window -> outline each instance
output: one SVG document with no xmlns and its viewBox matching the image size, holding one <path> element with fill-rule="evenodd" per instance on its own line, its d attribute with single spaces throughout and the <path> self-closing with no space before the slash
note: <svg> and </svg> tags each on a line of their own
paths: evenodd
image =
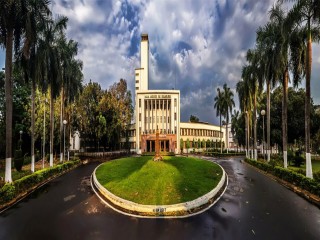
<svg viewBox="0 0 320 240">
<path fill-rule="evenodd" d="M 177 120 L 177 115 L 178 114 L 174 113 L 174 120 Z"/>
<path fill-rule="evenodd" d="M 141 99 L 139 99 L 139 107 L 141 107 Z"/>
<path fill-rule="evenodd" d="M 139 76 L 139 73 L 136 73 L 135 76 Z"/>
<path fill-rule="evenodd" d="M 139 90 L 139 87 L 136 87 L 136 90 Z"/>
<path fill-rule="evenodd" d="M 176 108 L 177 104 L 177 99 L 175 97 L 174 101 L 174 105 Z"/>
<path fill-rule="evenodd" d="M 141 113 L 139 113 L 139 121 L 141 121 Z"/>
<path fill-rule="evenodd" d="M 134 81 L 137 83 L 139 83 L 139 80 Z"/>
</svg>

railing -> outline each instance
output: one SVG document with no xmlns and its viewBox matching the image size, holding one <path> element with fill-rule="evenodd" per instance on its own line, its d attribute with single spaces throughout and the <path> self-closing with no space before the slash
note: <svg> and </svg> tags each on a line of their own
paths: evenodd
<svg viewBox="0 0 320 240">
<path fill-rule="evenodd" d="M 76 157 L 77 156 L 82 160 L 109 160 L 124 156 L 127 156 L 133 154 L 133 152 L 123 151 L 114 151 L 110 152 L 84 152 L 76 153 Z"/>
</svg>

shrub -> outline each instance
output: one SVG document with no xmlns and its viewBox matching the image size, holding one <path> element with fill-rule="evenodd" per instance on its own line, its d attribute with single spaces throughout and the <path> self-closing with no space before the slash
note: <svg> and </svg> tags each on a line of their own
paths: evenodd
<svg viewBox="0 0 320 240">
<path fill-rule="evenodd" d="M 320 182 L 320 171 L 316 171 L 318 172 L 314 172 L 313 175 L 314 180 L 318 182 L 319 184 Z"/>
<path fill-rule="evenodd" d="M 24 159 L 23 155 L 22 154 L 22 150 L 15 150 L 14 157 L 14 165 L 17 171 L 21 171 L 23 165 Z"/>
<path fill-rule="evenodd" d="M 10 183 L 8 183 L 4 185 L 0 190 L 0 203 L 8 202 L 12 200 L 15 196 L 15 188 L 14 184 Z"/>
</svg>

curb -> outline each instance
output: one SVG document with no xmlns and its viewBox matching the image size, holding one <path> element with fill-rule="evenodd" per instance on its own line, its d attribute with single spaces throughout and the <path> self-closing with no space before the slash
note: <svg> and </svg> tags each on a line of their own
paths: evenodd
<svg viewBox="0 0 320 240">
<path fill-rule="evenodd" d="M 213 206 L 220 198 L 224 193 L 227 187 L 228 183 L 228 177 L 225 171 L 220 165 L 216 163 L 221 168 L 223 173 L 220 181 L 217 186 L 208 193 L 194 200 L 187 202 L 169 205 L 144 205 L 132 202 L 121 198 L 115 195 L 102 186 L 98 181 L 96 177 L 96 170 L 100 165 L 96 167 L 92 175 L 91 180 L 91 185 L 93 190 L 102 201 L 114 210 L 122 214 L 136 217 L 147 218 L 184 218 L 196 215 L 201 213 L 207 210 Z"/>
</svg>

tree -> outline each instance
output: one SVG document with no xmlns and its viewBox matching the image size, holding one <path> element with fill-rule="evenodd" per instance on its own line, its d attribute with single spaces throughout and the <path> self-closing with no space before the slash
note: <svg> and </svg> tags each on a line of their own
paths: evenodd
<svg viewBox="0 0 320 240">
<path fill-rule="evenodd" d="M 310 87 L 312 67 L 312 40 L 318 40 L 319 34 L 318 30 L 320 19 L 320 5 L 318 0 L 296 0 L 294 5 L 289 13 L 290 19 L 298 25 L 303 26 L 304 31 L 307 37 L 306 40 L 307 45 L 306 58 L 306 64 L 305 62 L 306 70 L 306 85 L 305 108 L 305 136 L 306 158 L 306 176 L 313 179 L 310 146 L 310 121 L 311 99 L 311 91 Z M 316 32 L 313 30 L 317 30 Z"/>
<path fill-rule="evenodd" d="M 227 153 L 228 151 L 229 146 L 228 141 L 228 134 L 229 116 L 231 115 L 229 115 L 232 111 L 233 107 L 235 107 L 235 104 L 233 99 L 234 95 L 233 93 L 227 85 L 228 84 L 224 84 L 223 87 L 224 92 L 223 93 L 223 109 L 222 111 L 224 116 L 226 120 L 226 143 Z"/>
<path fill-rule="evenodd" d="M 214 99 L 214 107 L 216 110 L 216 114 L 217 118 L 219 115 L 220 119 L 220 148 L 220 152 L 222 153 L 221 136 L 221 117 L 225 114 L 223 113 L 224 107 L 224 102 L 223 98 L 224 98 L 223 94 L 220 90 L 220 88 L 217 88 L 217 95 Z"/>
<path fill-rule="evenodd" d="M 192 122 L 197 122 L 195 123 L 199 122 L 199 118 L 193 115 L 190 115 L 190 117 L 189 121 Z"/>
<path fill-rule="evenodd" d="M 56 41 L 64 34 L 64 30 L 66 29 L 67 19 L 66 17 L 61 17 L 53 21 L 54 20 L 47 21 L 42 31 L 41 36 L 38 41 L 38 66 L 41 70 L 41 74 L 38 76 L 45 80 L 43 87 L 45 90 L 49 86 L 50 94 L 50 166 L 53 167 L 53 157 L 54 135 L 54 100 L 58 95 L 60 87 L 61 77 L 61 66 L 60 61 L 59 46 Z"/>
<path fill-rule="evenodd" d="M 184 143 L 183 139 L 181 137 L 180 140 L 180 145 L 181 155 L 183 153 Z"/>
<path fill-rule="evenodd" d="M 190 147 L 190 142 L 189 138 L 187 138 L 186 143 L 187 155 L 188 153 L 188 151 Z"/>
<path fill-rule="evenodd" d="M 30 47 L 30 42 L 32 42 L 31 35 L 27 32 L 33 29 L 34 26 L 30 25 L 30 20 L 34 20 L 29 16 L 35 16 L 40 13 L 49 12 L 48 6 L 49 2 L 44 0 L 38 1 L 34 0 L 30 1 L 23 0 L 15 1 L 0 0 L 1 9 L 0 10 L 0 44 L 5 47 L 6 51 L 5 56 L 5 84 L 6 106 L 6 163 L 5 182 L 12 182 L 11 172 L 12 152 L 12 79 L 12 71 L 13 49 L 13 42 L 16 53 L 20 46 L 20 41 L 23 34 L 25 38 L 24 43 L 25 52 L 28 52 Z"/>
</svg>

